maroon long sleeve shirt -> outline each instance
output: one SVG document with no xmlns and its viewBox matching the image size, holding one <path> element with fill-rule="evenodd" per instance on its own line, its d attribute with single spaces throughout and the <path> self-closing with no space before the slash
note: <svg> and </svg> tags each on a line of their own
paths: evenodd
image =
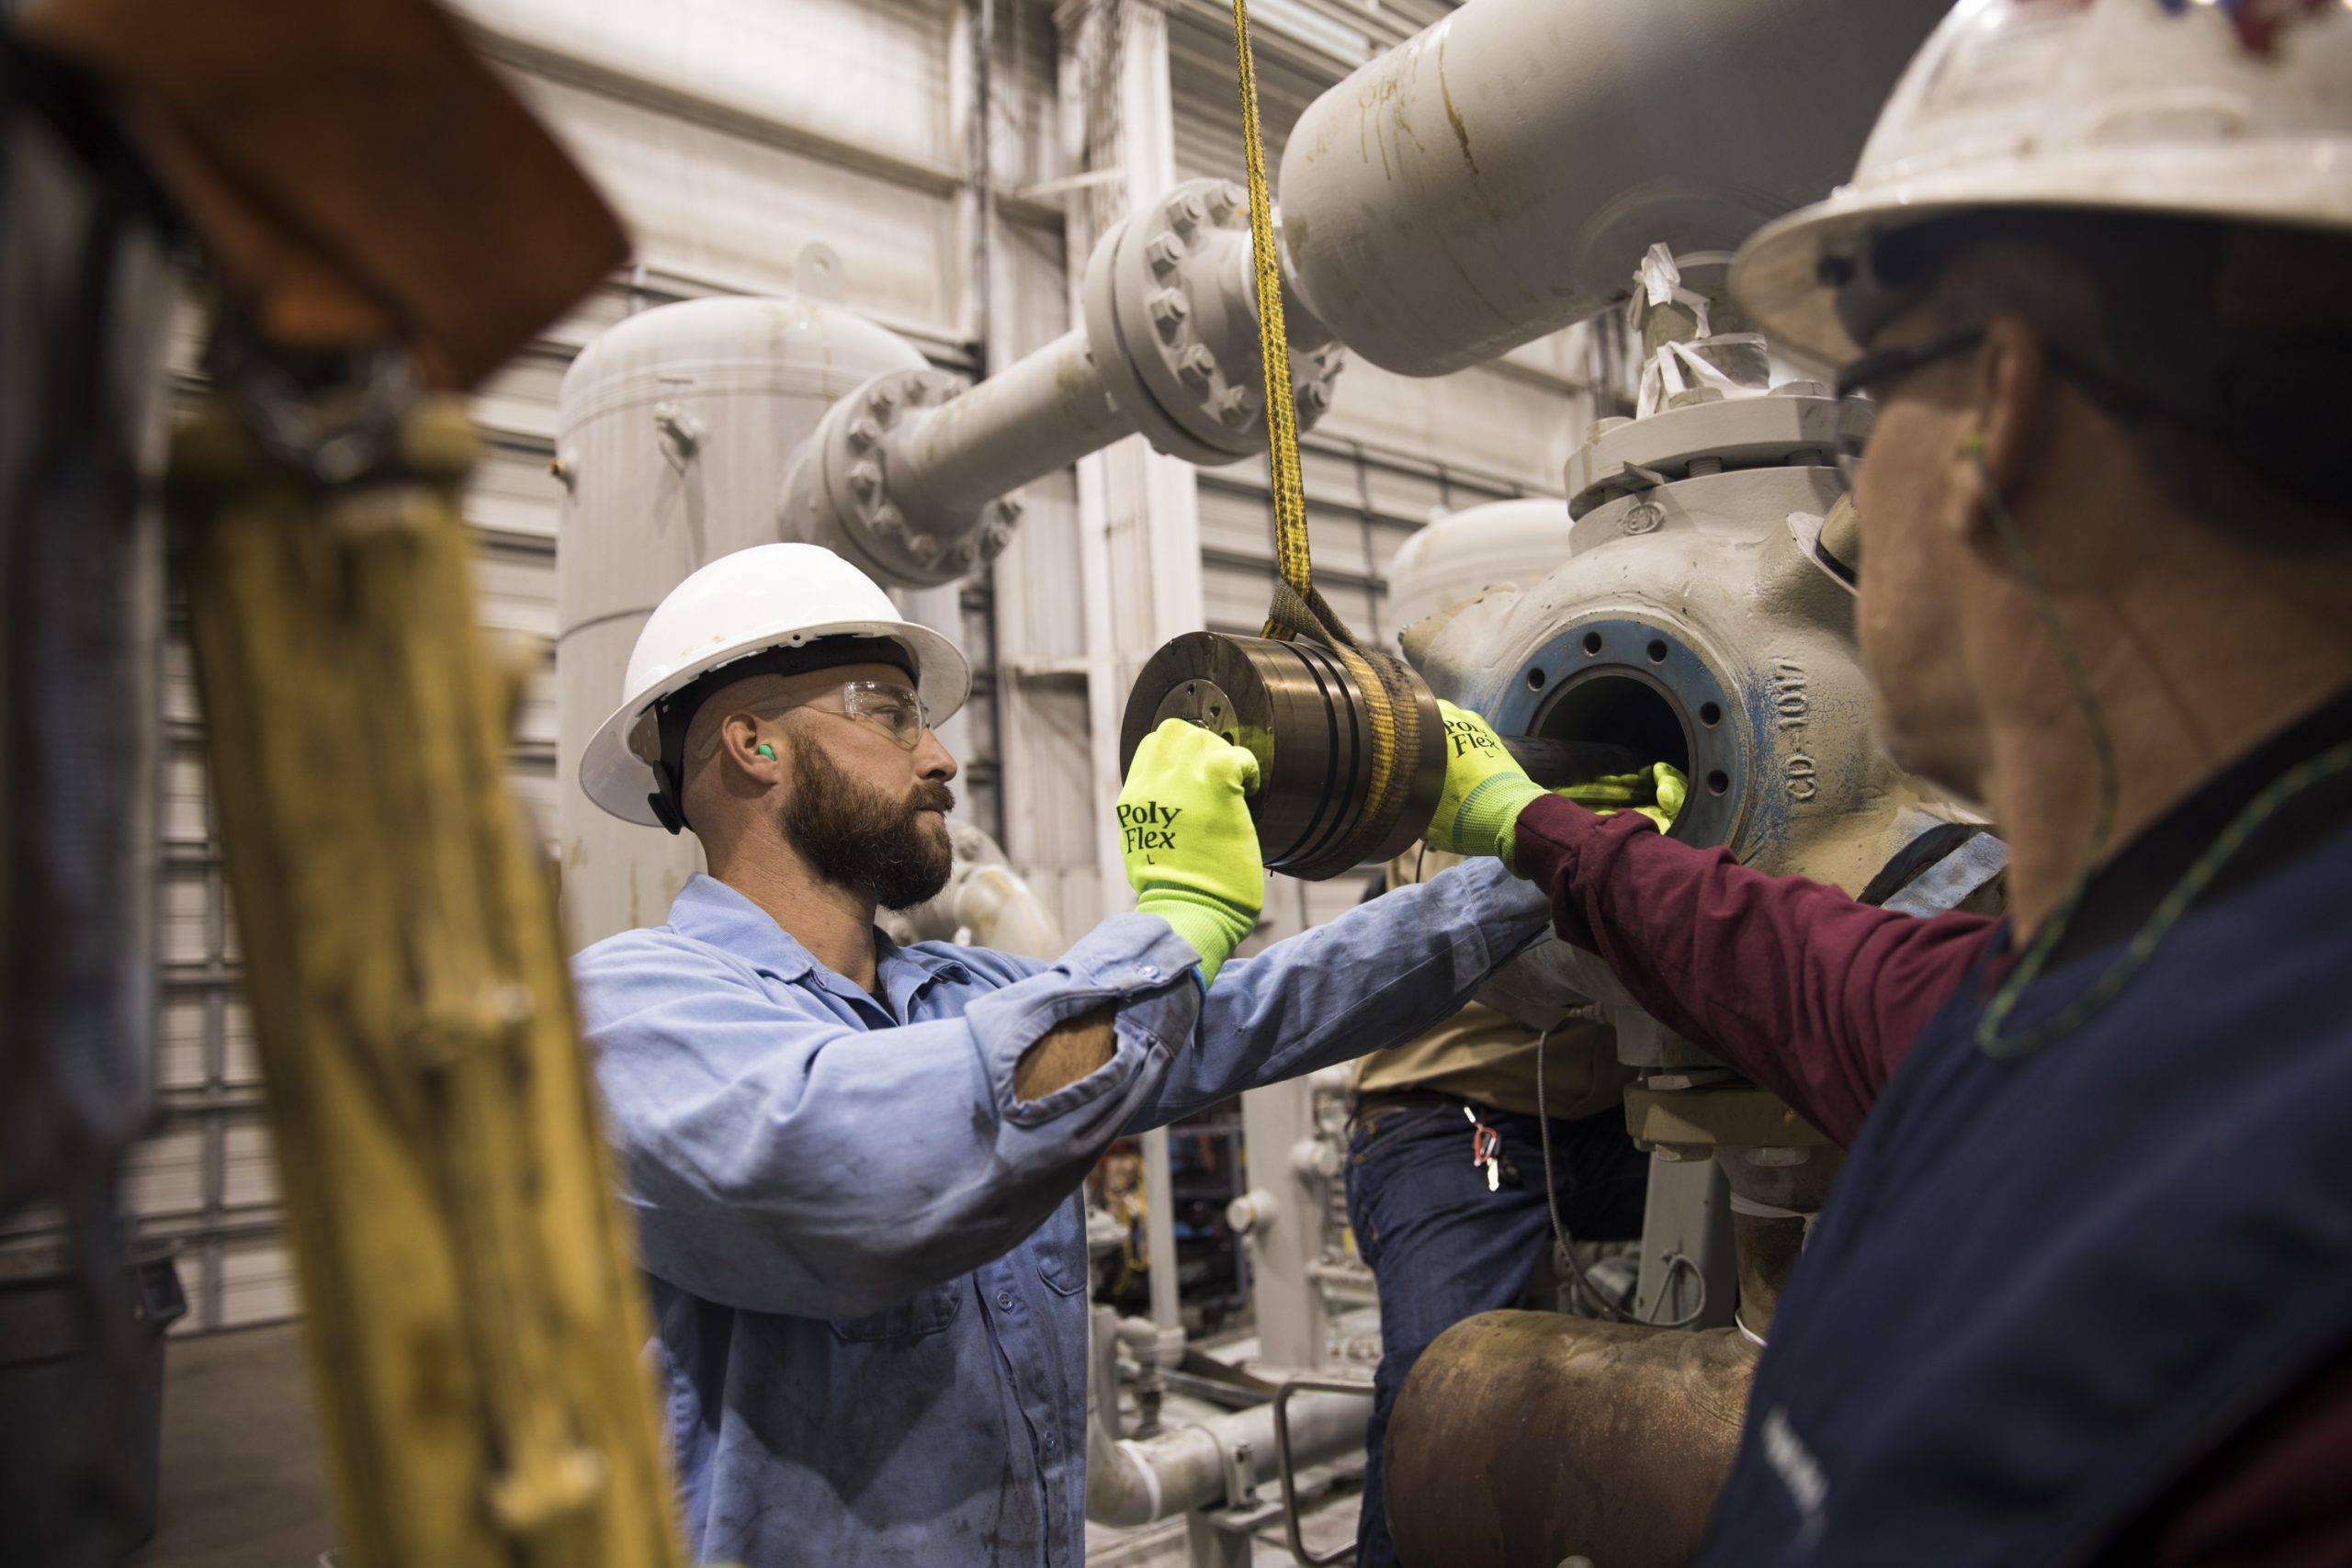
<svg viewBox="0 0 2352 1568">
<path fill-rule="evenodd" d="M 1665 838 L 1638 815 L 1601 818 L 1555 795 L 1532 803 L 1517 820 L 1515 860 L 1521 874 L 1549 892 L 1556 933 L 1607 960 L 1619 981 L 1652 1016 L 1777 1094 L 1842 1145 L 1849 1144 L 1911 1044 L 2000 933 L 1998 920 L 1955 913 L 1922 919 L 1860 904 L 1837 887 L 1746 869 L 1724 850 L 1702 851 Z M 2263 1415 L 2182 1479 L 2165 1503 L 2100 1561 L 2162 1568 L 2343 1568 L 2352 1551 L 2352 1359 L 2346 1359 Z"/>
</svg>

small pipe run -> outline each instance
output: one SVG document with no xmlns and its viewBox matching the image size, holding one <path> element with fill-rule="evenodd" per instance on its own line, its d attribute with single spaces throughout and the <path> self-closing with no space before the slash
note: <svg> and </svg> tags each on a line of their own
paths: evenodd
<svg viewBox="0 0 2352 1568">
<path fill-rule="evenodd" d="M 1114 404 L 1081 330 L 1073 330 L 947 401 L 908 418 L 888 438 L 887 465 L 894 495 L 911 516 L 963 515 L 1136 432 L 1136 424 Z"/>
<path fill-rule="evenodd" d="M 1116 1313 L 1097 1307 L 1091 1337 L 1088 1423 L 1086 1517 L 1118 1529 L 1137 1527 L 1227 1502 L 1227 1456 L 1247 1449 L 1245 1462 L 1254 1484 L 1274 1479 L 1278 1462 L 1271 1403 L 1174 1429 L 1148 1441 L 1116 1437 Z M 1293 1463 L 1302 1470 L 1361 1447 L 1371 1408 L 1370 1394 L 1300 1393 L 1286 1404 Z"/>
<path fill-rule="evenodd" d="M 1142 1142 L 1146 1199 L 1148 1275 L 1152 1322 L 1161 1330 L 1180 1330 L 1182 1325 L 1179 1298 L 1179 1278 L 1173 1222 L 1173 1201 L 1169 1134 L 1165 1126 L 1145 1133 Z"/>
</svg>

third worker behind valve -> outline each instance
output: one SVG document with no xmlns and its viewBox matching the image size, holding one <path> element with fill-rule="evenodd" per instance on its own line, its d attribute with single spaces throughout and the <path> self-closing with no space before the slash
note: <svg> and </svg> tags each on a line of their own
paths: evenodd
<svg viewBox="0 0 2352 1568">
<path fill-rule="evenodd" d="M 1385 1431 L 1399 1391 L 1422 1352 L 1442 1333 L 1467 1317 L 1523 1303 L 1553 1304 L 1547 1287 L 1562 1276 L 1555 1252 L 1555 1229 L 1575 1242 L 1621 1242 L 1640 1235 L 1650 1159 L 1633 1144 L 1623 1120 L 1623 1090 L 1635 1074 L 1617 1060 L 1615 1031 L 1589 1007 L 1566 1006 L 1509 987 L 1507 971 L 1453 1017 L 1408 1044 L 1361 1057 L 1352 1067 L 1346 1185 L 1349 1221 L 1358 1252 L 1375 1277 L 1382 1345 L 1366 1437 L 1366 1464 L 1354 1562 L 1361 1568 L 1391 1568 L 1399 1561 L 1387 1525 L 1381 1473 Z M 1374 891 L 1420 884 L 1463 863 L 1462 857 L 1419 845 L 1385 867 Z"/>
</svg>

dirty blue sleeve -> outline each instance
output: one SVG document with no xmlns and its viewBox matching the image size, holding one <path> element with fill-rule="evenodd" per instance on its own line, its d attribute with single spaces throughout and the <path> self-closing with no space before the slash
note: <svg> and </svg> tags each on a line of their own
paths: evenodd
<svg viewBox="0 0 2352 1568">
<path fill-rule="evenodd" d="M 863 1315 L 1005 1254 L 1069 1199 L 1104 1145 L 1148 1103 L 1191 1032 L 1201 1003 L 1189 949 L 1157 918 L 1131 915 L 1107 919 L 1052 965 L 1022 978 L 995 974 L 933 1018 L 872 1031 L 845 1021 L 799 987 L 768 981 L 719 949 L 660 931 L 628 933 L 585 954 L 575 971 L 583 1015 L 622 1159 L 624 1197 L 634 1212 L 643 1268 L 699 1297 L 746 1310 L 826 1318 Z M 1017 1099 L 1012 1080 L 1019 1057 L 1055 1025 L 1107 1002 L 1116 1005 L 1114 1059 L 1092 1074 L 1033 1102 Z"/>
<path fill-rule="evenodd" d="M 1230 1094 L 1410 1042 L 1458 1011 L 1493 972 L 1543 937 L 1550 919 L 1544 892 L 1513 876 L 1494 859 L 1476 859 L 1419 885 L 1401 887 L 1357 906 L 1330 922 L 1224 965 L 1209 991 L 1193 1040 L 1159 1084 L 1154 1099 L 1128 1127 L 1135 1132 L 1193 1113 Z"/>
</svg>

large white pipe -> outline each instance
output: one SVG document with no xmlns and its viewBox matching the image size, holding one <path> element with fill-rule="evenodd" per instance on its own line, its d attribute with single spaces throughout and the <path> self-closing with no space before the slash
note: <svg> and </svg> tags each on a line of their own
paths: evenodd
<svg viewBox="0 0 2352 1568">
<path fill-rule="evenodd" d="M 1080 328 L 1068 333 L 939 407 L 924 411 L 892 435 L 888 447 L 889 460 L 906 465 L 910 503 L 919 498 L 948 514 L 971 511 L 1136 432 L 1137 425 L 1113 402 Z"/>
<path fill-rule="evenodd" d="M 1352 352 L 1392 371 L 1425 377 L 1457 370 L 1592 315 L 1622 297 L 1646 247 L 1663 242 L 1676 254 L 1731 249 L 1765 220 L 1826 194 L 1852 167 L 1880 104 L 1951 0 L 1476 0 L 1352 74 L 1309 106 L 1290 136 L 1280 174 L 1286 254 L 1294 283 L 1323 323 Z"/>
</svg>

